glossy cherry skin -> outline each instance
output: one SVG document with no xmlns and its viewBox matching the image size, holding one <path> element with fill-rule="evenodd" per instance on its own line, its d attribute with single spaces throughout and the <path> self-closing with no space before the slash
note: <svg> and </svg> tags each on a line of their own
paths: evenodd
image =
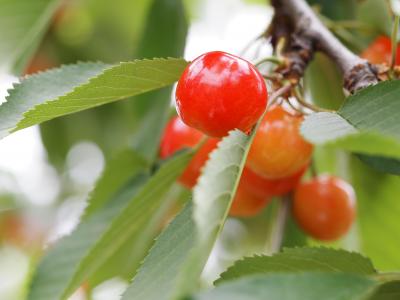
<svg viewBox="0 0 400 300">
<path fill-rule="evenodd" d="M 242 184 L 243 177 L 240 182 L 235 196 L 232 203 L 230 210 L 229 215 L 235 217 L 251 217 L 256 215 L 260 213 L 264 208 L 271 200 L 271 196 L 262 196 L 256 195 L 251 192 Z"/>
<path fill-rule="evenodd" d="M 391 63 L 391 39 L 386 36 L 379 36 L 362 52 L 361 57 L 367 59 L 370 63 L 375 64 L 380 64 L 384 63 L 389 64 Z M 396 65 L 400 63 L 400 48 L 398 47 L 396 51 Z"/>
<path fill-rule="evenodd" d="M 301 179 L 307 168 L 308 167 L 303 168 L 295 174 L 285 178 L 277 179 L 271 179 L 260 176 L 249 168 L 245 167 L 242 174 L 243 184 L 246 188 L 254 194 L 261 197 L 272 196 L 281 196 L 286 194 L 292 191 L 299 183 Z"/>
<path fill-rule="evenodd" d="M 300 125 L 303 118 L 290 113 L 280 106 L 275 106 L 266 114 L 257 132 L 250 150 L 247 162 L 247 166 L 261 176 L 272 179 L 286 178 L 295 175 L 309 163 L 312 154 L 313 148 L 311 144 L 304 140 L 299 131 Z"/>
<path fill-rule="evenodd" d="M 333 176 L 323 175 L 315 178 L 310 181 L 300 184 L 295 191 L 293 205 L 293 213 L 296 220 L 302 229 L 308 234 L 317 240 L 332 241 L 341 237 L 350 229 L 355 217 L 355 204 L 356 200 L 355 193 L 351 185 L 339 178 Z"/>
<path fill-rule="evenodd" d="M 218 137 L 226 136 L 230 130 L 238 129 L 246 133 L 251 129 L 265 110 L 267 103 L 267 92 L 264 79 L 252 64 L 238 57 L 224 52 L 217 51 L 203 54 L 190 63 L 183 73 L 178 83 L 176 91 L 176 104 L 177 110 L 184 123 L 201 131 L 209 136 Z"/>
<path fill-rule="evenodd" d="M 163 159 L 168 158 L 176 152 L 185 148 L 192 148 L 198 144 L 204 136 L 201 132 L 184 124 L 179 117 L 175 117 L 169 121 L 164 131 L 160 147 L 160 157 Z M 207 160 L 210 152 L 215 149 L 219 140 L 213 138 L 209 138 L 196 153 L 180 177 L 179 182 L 190 189 L 195 185 L 200 174 L 203 166 Z"/>
</svg>

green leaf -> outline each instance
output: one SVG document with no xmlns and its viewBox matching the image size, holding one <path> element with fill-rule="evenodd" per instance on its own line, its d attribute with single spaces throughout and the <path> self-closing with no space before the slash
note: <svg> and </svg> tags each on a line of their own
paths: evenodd
<svg viewBox="0 0 400 300">
<path fill-rule="evenodd" d="M 302 134 L 311 142 L 315 144 L 322 144 L 330 142 L 353 134 L 357 134 L 358 130 L 343 118 L 339 115 L 335 113 L 322 112 L 320 113 L 315 113 L 307 116 L 302 124 L 301 129 Z"/>
<path fill-rule="evenodd" d="M 400 103 L 398 100 L 398 96 L 400 92 L 400 81 L 396 80 L 392 81 L 385 81 L 373 86 L 364 89 L 352 96 L 348 98 L 344 105 L 339 109 L 338 113 L 344 118 L 350 122 L 353 126 L 361 131 L 373 132 L 395 138 L 400 140 L 400 124 L 399 119 L 400 107 Z"/>
<path fill-rule="evenodd" d="M 4 137 L 10 133 L 16 127 L 18 122 L 24 117 L 23 114 L 37 105 L 45 102 L 51 99 L 56 99 L 61 96 L 70 92 L 77 86 L 84 85 L 89 79 L 102 73 L 109 65 L 98 63 L 78 63 L 80 64 L 66 66 L 46 72 L 26 77 L 20 84 L 15 85 L 13 89 L 9 91 L 9 95 L 6 102 L 0 105 L 0 138 Z"/>
<path fill-rule="evenodd" d="M 180 278 L 177 290 L 176 296 L 183 296 L 193 291 L 197 285 L 199 277 L 202 271 L 217 238 L 222 229 L 230 209 L 247 156 L 249 148 L 254 137 L 255 129 L 250 136 L 248 136 L 237 130 L 231 132 L 218 144 L 218 148 L 211 153 L 210 158 L 207 162 L 193 192 L 194 211 L 193 216 L 196 227 L 196 241 L 193 249 L 191 253 L 179 274 Z"/>
<path fill-rule="evenodd" d="M 371 300 L 396 300 L 400 299 L 400 281 L 392 281 L 394 282 L 389 282 L 382 285 L 378 288 L 378 289 L 370 299 Z"/>
<path fill-rule="evenodd" d="M 336 113 L 318 113 L 308 116 L 303 123 L 301 129 L 302 134 L 311 142 L 315 144 L 325 145 L 336 148 L 340 148 L 352 152 L 396 158 L 400 158 L 400 142 L 391 137 L 386 136 L 371 132 L 361 132 L 348 123 L 348 122 Z"/>
<path fill-rule="evenodd" d="M 193 152 L 189 151 L 182 154 L 171 160 L 161 167 L 157 173 L 152 177 L 148 181 L 117 218 L 113 220 L 109 228 L 91 251 L 89 255 L 81 262 L 80 266 L 69 288 L 70 293 L 81 283 L 98 269 L 109 258 L 129 241 L 136 241 L 136 248 L 132 251 L 131 256 L 140 255 L 147 250 L 147 246 L 152 242 L 154 235 L 157 231 L 164 217 L 166 211 L 169 207 L 170 201 L 165 201 L 165 195 L 176 180 L 192 157 Z"/>
<path fill-rule="evenodd" d="M 217 284 L 244 276 L 259 274 L 282 272 L 289 273 L 299 273 L 315 271 L 324 272 L 340 272 L 363 275 L 368 275 L 376 273 L 370 260 L 357 253 L 327 248 L 306 248 L 286 248 L 281 252 L 272 256 L 258 256 L 246 258 L 237 262 L 225 272 L 221 274 L 221 278 L 217 280 Z"/>
<path fill-rule="evenodd" d="M 218 148 L 210 154 L 210 158 L 206 164 L 194 190 L 193 222 L 188 219 L 184 229 L 193 241 L 184 240 L 165 246 L 170 255 L 175 251 L 175 247 L 185 253 L 177 256 L 173 255 L 171 259 L 161 263 L 161 267 L 168 262 L 170 266 L 162 271 L 156 272 L 154 260 L 161 253 L 161 249 L 167 241 L 161 238 L 147 258 L 140 272 L 125 297 L 136 295 L 143 288 L 143 299 L 148 295 L 159 295 L 153 299 L 177 299 L 193 291 L 197 286 L 201 272 L 208 258 L 217 237 L 226 219 L 244 164 L 251 141 L 254 135 L 248 136 L 237 130 L 232 132 L 218 144 Z M 168 278 L 162 294 L 151 290 L 155 282 L 161 282 Z M 175 235 L 170 228 L 167 235 Z M 170 226 L 175 229 L 175 224 Z M 167 249 L 173 247 L 171 251 Z M 170 289 L 167 294 L 166 289 Z"/>
<path fill-rule="evenodd" d="M 376 156 L 372 156 L 359 154 L 356 156 L 363 162 L 367 164 L 374 169 L 378 171 L 395 175 L 400 175 L 400 161 L 399 159 L 395 159 Z"/>
<path fill-rule="evenodd" d="M 379 283 L 367 277 L 357 275 L 341 273 L 302 273 L 300 274 L 281 274 L 259 275 L 245 277 L 225 283 L 209 291 L 201 292 L 189 299 L 198 300 L 279 300 L 350 300 L 365 300 L 374 290 Z"/>
<path fill-rule="evenodd" d="M 350 97 L 347 100 L 337 113 L 318 113 L 308 116 L 303 123 L 301 129 L 302 134 L 311 142 L 317 144 L 324 144 L 363 154 L 400 159 L 400 124 L 398 116 L 400 112 L 400 105 L 396 95 L 400 92 L 400 81 L 387 81 L 365 89 Z"/>
<path fill-rule="evenodd" d="M 82 218 L 85 219 L 106 205 L 113 195 L 117 193 L 138 171 L 143 170 L 148 166 L 142 157 L 136 152 L 130 149 L 127 149 L 120 152 L 108 162 L 102 174 L 96 183 L 93 191 L 91 192 L 86 209 Z"/>
<path fill-rule="evenodd" d="M 182 211 L 162 233 L 157 239 L 153 247 L 149 253 L 127 291 L 123 295 L 122 300 L 147 299 L 175 299 L 173 298 L 179 278 L 175 275 L 179 273 L 194 246 L 195 238 L 195 225 L 192 216 L 192 206 L 190 202 Z"/>
<path fill-rule="evenodd" d="M 400 195 L 400 177 L 381 173 L 375 171 L 359 161 L 355 157 L 351 162 L 351 182 L 356 192 L 358 209 L 357 213 L 357 217 L 360 247 L 361 251 L 370 257 L 377 269 L 385 271 L 391 271 L 400 269 L 400 258 L 398 249 L 400 249 L 400 225 L 399 221 L 400 207 L 400 203 L 398 195 Z"/>
<path fill-rule="evenodd" d="M 122 192 L 122 199 L 117 199 L 94 214 L 84 222 L 69 236 L 65 238 L 57 244 L 45 256 L 39 266 L 33 281 L 31 292 L 28 299 L 33 300 L 50 300 L 65 299 L 101 266 L 128 241 L 136 241 L 136 247 L 131 254 L 133 256 L 137 255 L 146 249 L 161 221 L 168 203 L 163 203 L 164 196 L 191 158 L 194 152 L 184 152 L 165 163 L 144 185 L 128 186 L 127 192 Z"/>
<path fill-rule="evenodd" d="M 28 77 L 10 91 L 6 102 L 0 106 L 0 138 L 10 133 L 57 117 L 87 109 L 170 85 L 178 79 L 186 64 L 184 60 L 171 58 L 169 59 L 137 60 L 130 62 L 121 63 L 115 66 L 110 66 L 102 64 L 82 63 L 75 65 L 66 66 Z"/>
<path fill-rule="evenodd" d="M 61 0 L 0 0 L 0 71 L 15 71 L 20 74 L 26 63 L 37 47 L 52 16 Z"/>
</svg>

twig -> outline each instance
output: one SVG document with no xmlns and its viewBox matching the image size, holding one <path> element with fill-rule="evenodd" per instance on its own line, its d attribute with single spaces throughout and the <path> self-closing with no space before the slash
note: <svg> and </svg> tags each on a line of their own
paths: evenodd
<svg viewBox="0 0 400 300">
<path fill-rule="evenodd" d="M 346 48 L 322 23 L 308 4 L 303 0 L 270 0 L 275 9 L 275 14 L 271 31 L 273 36 L 272 41 L 276 41 L 276 39 L 283 36 L 291 39 L 285 56 L 292 62 L 288 65 L 292 70 L 286 71 L 293 80 L 298 80 L 303 76 L 305 69 L 312 58 L 315 51 L 322 51 L 333 59 L 342 71 L 344 78 L 344 87 L 351 93 L 370 85 L 378 83 L 377 72 L 375 67 Z"/>
</svg>

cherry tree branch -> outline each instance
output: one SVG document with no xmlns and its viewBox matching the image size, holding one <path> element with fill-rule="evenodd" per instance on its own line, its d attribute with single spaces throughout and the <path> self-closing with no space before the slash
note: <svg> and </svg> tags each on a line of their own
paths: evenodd
<svg viewBox="0 0 400 300">
<path fill-rule="evenodd" d="M 338 65 L 342 72 L 344 79 L 344 86 L 348 91 L 352 93 L 367 86 L 378 82 L 377 70 L 375 66 L 370 64 L 365 60 L 354 54 L 348 49 L 325 27 L 305 0 L 272 0 L 271 2 L 275 9 L 275 13 L 269 33 L 272 37 L 273 44 L 276 45 L 279 39 L 283 37 L 287 41 L 287 45 L 284 55 L 288 61 L 286 69 L 281 70 L 286 77 L 293 80 L 299 80 L 304 74 L 306 68 L 316 51 L 320 51 L 326 54 Z"/>
</svg>

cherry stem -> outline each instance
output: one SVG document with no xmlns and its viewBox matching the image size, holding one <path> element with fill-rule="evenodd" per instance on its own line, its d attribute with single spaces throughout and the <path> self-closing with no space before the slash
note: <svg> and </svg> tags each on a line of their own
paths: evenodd
<svg viewBox="0 0 400 300">
<path fill-rule="evenodd" d="M 275 223 L 272 230 L 270 239 L 268 245 L 269 255 L 277 252 L 281 249 L 286 227 L 287 221 L 289 214 L 290 208 L 290 204 L 291 200 L 289 194 L 279 199 L 278 204 L 276 215 Z"/>
<path fill-rule="evenodd" d="M 313 178 L 318 176 L 318 172 L 316 166 L 315 161 L 316 160 L 312 159 L 311 158 L 310 167 L 311 174 Z"/>
<path fill-rule="evenodd" d="M 318 112 L 335 112 L 335 111 L 327 109 L 321 108 L 310 103 L 305 100 L 301 94 L 299 88 L 297 87 L 295 87 L 293 91 L 296 98 L 299 103 L 303 106 L 313 111 Z"/>
<path fill-rule="evenodd" d="M 266 57 L 260 60 L 254 64 L 257 68 L 258 67 L 263 64 L 267 62 L 269 62 L 277 65 L 280 66 L 284 64 L 284 61 L 280 58 L 276 56 L 269 56 L 271 57 Z"/>
<path fill-rule="evenodd" d="M 395 15 L 393 25 L 391 37 L 391 41 L 392 45 L 390 70 L 390 74 L 393 74 L 393 70 L 396 63 L 397 42 L 398 30 L 400 21 L 400 17 L 397 15 Z"/>
</svg>

